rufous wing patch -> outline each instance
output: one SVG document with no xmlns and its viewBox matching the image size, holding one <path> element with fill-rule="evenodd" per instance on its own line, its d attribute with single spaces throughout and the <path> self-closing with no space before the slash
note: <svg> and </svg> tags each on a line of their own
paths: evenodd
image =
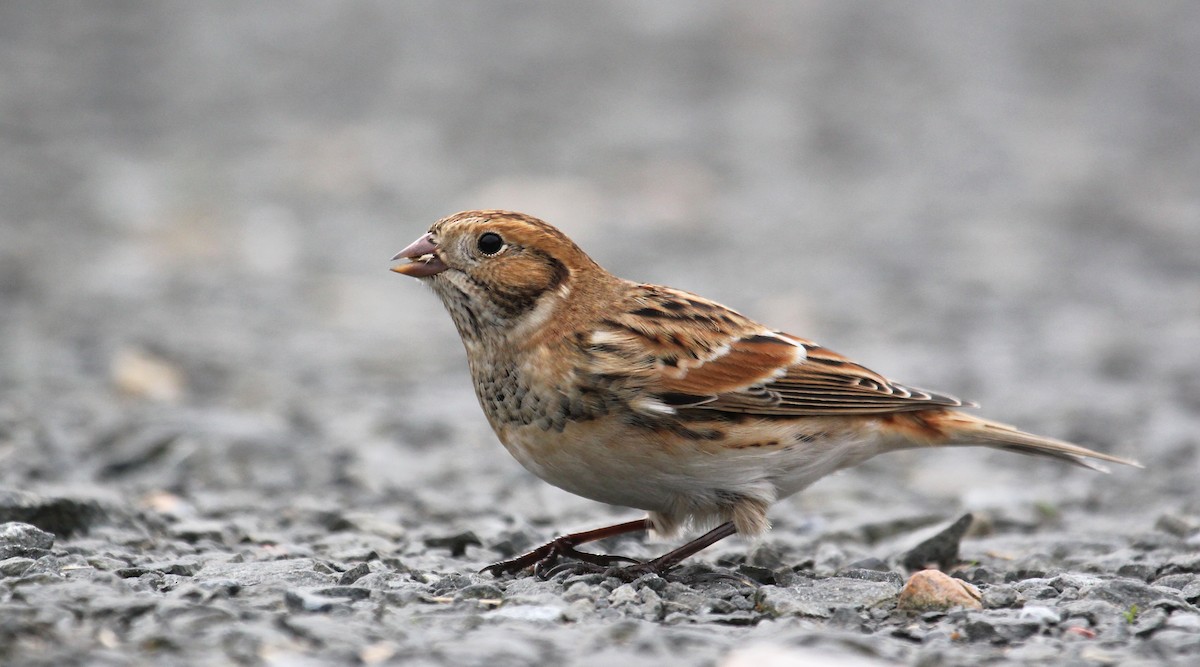
<svg viewBox="0 0 1200 667">
<path fill-rule="evenodd" d="M 724 353 L 688 369 L 678 378 L 665 378 L 661 384 L 664 391 L 692 395 L 718 395 L 742 391 L 775 379 L 785 374 L 789 368 L 804 359 L 804 348 L 770 333 L 760 333 L 737 339 L 724 346 Z"/>
</svg>

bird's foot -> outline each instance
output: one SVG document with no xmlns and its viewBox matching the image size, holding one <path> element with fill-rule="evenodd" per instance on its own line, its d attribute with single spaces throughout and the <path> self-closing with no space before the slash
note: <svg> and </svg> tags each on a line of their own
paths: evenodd
<svg viewBox="0 0 1200 667">
<path fill-rule="evenodd" d="M 517 557 L 491 564 L 480 571 L 497 576 L 519 572 L 532 567 L 535 575 L 545 580 L 564 570 L 559 568 L 570 568 L 574 564 L 565 564 L 555 567 L 560 559 L 567 558 L 576 560 L 581 568 L 591 570 L 588 565 L 600 570 L 619 563 L 641 564 L 641 562 L 624 556 L 597 554 L 580 551 L 574 548 L 574 541 L 565 536 L 560 537 Z"/>
</svg>

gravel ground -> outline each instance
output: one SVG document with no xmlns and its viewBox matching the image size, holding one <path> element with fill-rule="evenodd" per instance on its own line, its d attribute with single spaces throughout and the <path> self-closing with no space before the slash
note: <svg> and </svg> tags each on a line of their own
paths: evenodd
<svg viewBox="0 0 1200 667">
<path fill-rule="evenodd" d="M 1200 14 L 1195 2 L 1084 3 L 635 2 L 312 2 L 0 3 L 0 663 L 33 664 L 779 665 L 1192 664 L 1200 648 Z M 555 222 L 616 274 L 697 291 L 788 331 L 816 339 L 899 380 L 980 400 L 989 416 L 1141 460 L 1147 468 L 1101 475 L 1001 453 L 963 449 L 890 455 L 825 481 L 773 509 L 774 530 L 757 543 L 728 539 L 669 575 L 628 582 L 602 572 L 493 579 L 478 568 L 557 534 L 638 516 L 561 493 L 525 473 L 496 443 L 474 402 L 459 341 L 431 292 L 388 272 L 388 258 L 443 214 L 471 207 L 517 208 Z M 947 570 L 980 591 L 979 607 L 914 613 L 898 603 L 914 547 L 970 511 L 974 518 Z M 631 556 L 655 556 L 673 545 L 638 537 L 600 545 Z"/>
</svg>

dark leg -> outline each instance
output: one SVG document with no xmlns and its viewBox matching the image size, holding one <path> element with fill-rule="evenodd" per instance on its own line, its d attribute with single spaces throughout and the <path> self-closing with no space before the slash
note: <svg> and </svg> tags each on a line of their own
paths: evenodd
<svg viewBox="0 0 1200 667">
<path fill-rule="evenodd" d="M 647 518 L 586 531 L 561 536 L 529 552 L 515 558 L 492 564 L 480 570 L 496 576 L 507 573 L 514 573 L 533 566 L 536 572 L 542 572 L 561 557 L 573 558 L 600 566 L 608 566 L 618 562 L 639 563 L 634 559 L 618 556 L 594 554 L 578 551 L 574 547 L 578 545 L 628 533 L 649 530 L 652 524 Z"/>
<path fill-rule="evenodd" d="M 653 573 L 660 576 L 683 560 L 714 544 L 719 541 L 736 533 L 736 528 L 732 522 L 726 522 L 696 539 L 659 557 L 645 563 L 639 563 L 623 569 L 627 572 L 637 575 L 648 573 Z"/>
</svg>

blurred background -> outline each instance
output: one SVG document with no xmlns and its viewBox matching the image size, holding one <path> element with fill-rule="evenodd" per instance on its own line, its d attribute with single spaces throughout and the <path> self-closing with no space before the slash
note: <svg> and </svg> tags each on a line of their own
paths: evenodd
<svg viewBox="0 0 1200 667">
<path fill-rule="evenodd" d="M 84 488 L 165 508 L 269 507 L 332 497 L 469 527 L 498 509 L 555 523 L 595 522 L 604 510 L 533 480 L 497 445 L 476 405 L 454 327 L 429 289 L 388 271 L 390 257 L 442 216 L 467 208 L 512 208 L 536 215 L 562 228 L 603 265 L 621 276 L 697 291 L 779 328 L 816 340 L 898 380 L 979 400 L 992 417 L 1143 460 L 1151 470 L 1105 478 L 1007 455 L 966 452 L 893 456 L 821 485 L 776 514 L 859 512 L 881 504 L 1090 503 L 1118 515 L 1200 507 L 1195 482 L 1200 404 L 1200 6 L 1192 2 L 603 2 L 16 2 L 0 3 L 0 485 L 25 489 Z"/>
</svg>

